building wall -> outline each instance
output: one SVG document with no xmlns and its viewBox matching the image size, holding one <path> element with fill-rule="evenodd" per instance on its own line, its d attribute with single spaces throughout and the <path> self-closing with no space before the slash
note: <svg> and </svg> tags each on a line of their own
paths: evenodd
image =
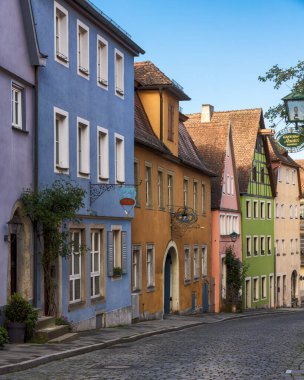
<svg viewBox="0 0 304 380">
<path fill-rule="evenodd" d="M 299 298 L 299 289 L 300 283 L 299 279 L 300 273 L 300 212 L 299 189 L 297 170 L 282 164 L 280 168 L 281 173 L 277 183 L 277 196 L 275 199 L 275 236 L 276 258 L 276 274 L 277 280 L 276 284 L 277 306 L 291 306 L 291 278 L 293 271 L 296 271 L 296 285 L 295 296 Z M 284 281 L 286 286 L 283 285 L 283 276 L 286 276 Z M 282 242 L 284 240 L 285 250 L 283 249 Z M 282 204 L 284 208 L 282 212 Z"/>
<path fill-rule="evenodd" d="M 166 255 L 170 246 L 177 250 L 178 261 L 173 268 L 177 282 L 172 301 L 173 311 L 186 312 L 195 307 L 202 307 L 202 289 L 204 281 L 209 283 L 209 291 L 211 291 L 210 277 L 211 271 L 211 223 L 210 200 L 210 179 L 196 170 L 174 163 L 154 152 L 135 144 L 135 158 L 139 166 L 139 178 L 142 182 L 139 187 L 140 195 L 140 201 L 135 210 L 135 217 L 132 223 L 132 246 L 141 247 L 140 274 L 140 284 L 138 289 L 133 291 L 133 295 L 139 295 L 139 319 L 156 318 L 161 318 L 164 312 L 164 268 Z M 178 223 L 172 219 L 168 208 L 167 187 L 167 176 L 168 172 L 174 175 L 174 212 L 183 205 L 183 180 L 185 175 L 189 180 L 190 207 L 193 207 L 193 179 L 197 180 L 199 185 L 204 183 L 206 187 L 206 213 L 202 215 L 201 185 L 199 188 L 198 219 L 196 228 L 191 228 L 187 230 L 180 228 Z M 155 286 L 147 289 L 146 266 L 146 247 L 149 243 L 155 245 Z M 152 184 L 153 206 L 146 206 L 145 183 L 145 164 L 152 165 Z M 157 169 L 162 169 L 164 176 L 164 209 L 158 207 L 157 174 Z M 185 284 L 184 247 L 189 246 L 191 261 L 191 274 L 190 281 Z M 194 262 L 193 254 L 195 244 L 199 249 L 199 277 L 194 280 Z M 207 271 L 206 276 L 202 276 L 202 244 L 207 246 Z M 195 297 L 195 306 L 193 303 Z"/>
<path fill-rule="evenodd" d="M 39 107 L 38 111 L 39 129 L 39 187 L 42 188 L 59 178 L 71 180 L 86 191 L 84 202 L 85 206 L 79 212 L 83 234 L 83 243 L 90 249 L 90 224 L 104 225 L 104 243 L 105 249 L 102 259 L 102 275 L 106 291 L 104 299 L 94 300 L 90 298 L 90 252 L 85 255 L 82 277 L 82 300 L 77 306 L 69 304 L 68 281 L 68 263 L 64 258 L 59 265 L 58 273 L 61 283 L 58 299 L 58 310 L 77 323 L 80 330 L 102 324 L 106 325 L 131 323 L 130 272 L 130 232 L 132 212 L 128 216 L 119 203 L 121 195 L 117 186 L 105 191 L 101 196 L 94 200 L 90 199 L 90 184 L 101 184 L 98 174 L 98 146 L 97 131 L 100 126 L 108 131 L 109 179 L 102 182 L 108 184 L 116 184 L 115 149 L 115 134 L 121 135 L 124 140 L 124 155 L 125 183 L 133 185 L 134 123 L 134 58 L 130 51 L 116 40 L 102 27 L 79 8 L 73 7 L 70 2 L 57 1 L 68 13 L 68 39 L 69 43 L 68 58 L 68 68 L 55 59 L 54 48 L 54 1 L 32 0 L 33 11 L 36 25 L 40 50 L 49 57 L 46 68 L 39 68 Z M 117 225 L 127 232 L 127 273 L 114 280 L 107 271 L 108 249 L 107 232 Z M 69 145 L 69 171 L 62 174 L 55 172 L 54 163 L 54 106 L 68 113 Z M 90 174 L 84 179 L 78 175 L 77 162 L 77 117 L 89 121 Z M 89 78 L 87 79 L 77 73 L 77 23 L 78 19 L 89 28 Z M 108 87 L 104 89 L 97 85 L 97 34 L 108 42 Z M 116 96 L 114 65 L 115 48 L 124 55 L 124 96 Z M 39 287 L 39 302 L 43 304 L 43 289 Z"/>
<path fill-rule="evenodd" d="M 255 180 L 252 172 L 248 186 L 247 194 L 241 195 L 242 221 L 242 239 L 243 261 L 249 266 L 245 280 L 250 281 L 247 291 L 245 282 L 243 292 L 243 300 L 245 307 L 250 308 L 269 307 L 273 307 L 274 293 L 274 222 L 273 218 L 274 212 L 274 205 L 270 183 L 269 174 L 266 163 L 267 163 L 263 145 L 260 143 L 260 152 L 255 149 L 254 158 L 252 164 L 252 171 L 255 166 L 256 170 L 256 178 Z M 251 237 L 251 243 L 250 256 L 247 252 L 247 237 Z M 266 287 L 264 297 L 262 293 L 262 278 L 266 277 L 265 284 Z M 257 279 L 257 290 L 256 299 L 254 299 L 254 280 Z M 250 216 L 247 215 L 246 208 L 246 200 L 250 205 Z M 264 253 L 262 255 L 261 240 L 263 236 L 265 245 Z M 254 253 L 254 238 L 257 238 L 257 254 Z M 257 214 L 254 218 L 254 203 L 257 202 Z M 264 203 L 264 218 L 261 214 L 261 204 Z M 271 247 L 267 247 L 267 239 L 269 236 L 271 240 Z M 267 214 L 267 204 L 270 204 L 270 215 Z M 264 181 L 261 175 L 262 169 L 264 169 Z"/>
<path fill-rule="evenodd" d="M 27 46 L 19 0 L 0 1 L 0 81 L 1 94 L 0 109 L 0 127 L 1 131 L 0 148 L 0 166 L 1 170 L 0 183 L 1 188 L 0 201 L 0 229 L 1 233 L 0 246 L 0 307 L 5 304 L 10 293 L 10 240 L 7 222 L 13 217 L 19 197 L 24 189 L 32 186 L 33 180 L 33 143 L 34 103 L 34 69 L 31 65 L 27 51 Z M 26 118 L 23 123 L 24 131 L 13 128 L 11 112 L 12 102 L 12 83 L 20 85 L 24 101 L 22 111 Z M 19 263 L 23 260 L 22 251 L 26 247 L 29 270 L 29 274 L 32 270 L 32 248 L 31 231 L 23 228 L 17 242 L 18 247 Z M 17 272 L 18 290 L 29 300 L 33 299 L 31 276 L 21 280 L 22 271 L 17 262 L 18 267 Z M 22 237 L 27 231 L 26 243 Z M 5 234 L 8 239 L 4 241 Z"/>
</svg>

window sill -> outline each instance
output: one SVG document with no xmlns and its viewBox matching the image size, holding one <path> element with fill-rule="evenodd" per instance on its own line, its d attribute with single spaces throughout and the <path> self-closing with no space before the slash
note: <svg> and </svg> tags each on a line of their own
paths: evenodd
<svg viewBox="0 0 304 380">
<path fill-rule="evenodd" d="M 70 303 L 68 307 L 68 311 L 70 311 L 68 312 L 73 311 L 84 307 L 86 303 L 84 302 L 86 301 L 77 301 L 79 302 Z"/>
<path fill-rule="evenodd" d="M 280 253 L 275 254 L 278 256 L 280 256 Z"/>
<path fill-rule="evenodd" d="M 98 85 L 103 88 L 106 89 L 108 89 L 108 81 L 104 79 L 100 78 L 99 80 L 98 78 Z"/>
<path fill-rule="evenodd" d="M 69 61 L 67 56 L 59 52 L 56 53 L 56 58 L 61 62 L 67 64 Z"/>
<path fill-rule="evenodd" d="M 191 280 L 184 280 L 184 285 L 187 286 L 191 284 Z"/>
<path fill-rule="evenodd" d="M 91 298 L 91 304 L 93 305 L 101 303 L 104 303 L 105 301 L 105 297 L 101 296 L 99 296 L 97 297 Z"/>
<path fill-rule="evenodd" d="M 68 173 L 69 169 L 69 168 L 58 166 L 60 165 L 56 165 L 56 171 L 60 173 Z"/>
<path fill-rule="evenodd" d="M 15 126 L 13 125 L 12 124 L 12 129 L 18 132 L 25 134 L 29 134 L 29 131 L 26 130 Z"/>
<path fill-rule="evenodd" d="M 90 173 L 86 173 L 81 171 L 78 171 L 78 177 L 87 179 L 88 178 L 90 177 Z"/>
<path fill-rule="evenodd" d="M 112 278 L 111 279 L 114 281 L 121 280 L 122 279 L 122 275 L 114 275 L 110 277 Z"/>
<path fill-rule="evenodd" d="M 146 209 L 153 210 L 153 205 L 146 205 Z"/>
<path fill-rule="evenodd" d="M 194 277 L 194 280 L 192 281 L 197 282 L 200 280 L 199 275 L 198 277 Z"/>
<path fill-rule="evenodd" d="M 291 252 L 291 255 L 294 255 L 294 252 Z"/>
<path fill-rule="evenodd" d="M 146 292 L 149 293 L 154 292 L 156 290 L 155 287 L 156 286 L 149 286 L 148 288 L 147 286 Z"/>
<path fill-rule="evenodd" d="M 286 256 L 286 253 L 283 253 L 283 256 Z"/>
<path fill-rule="evenodd" d="M 138 294 L 138 295 L 142 294 L 142 289 L 133 289 L 131 293 L 132 294 Z"/>
</svg>

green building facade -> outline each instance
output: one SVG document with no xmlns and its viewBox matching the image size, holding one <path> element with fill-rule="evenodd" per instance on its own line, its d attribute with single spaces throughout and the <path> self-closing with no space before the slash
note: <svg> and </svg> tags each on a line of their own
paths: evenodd
<svg viewBox="0 0 304 380">
<path fill-rule="evenodd" d="M 247 189 L 246 193 L 241 194 L 242 220 L 242 247 L 243 263 L 247 264 L 248 266 L 243 288 L 243 304 L 245 308 L 274 307 L 274 301 L 275 262 L 274 243 L 274 205 L 272 173 L 269 165 L 269 157 L 265 137 L 258 134 L 255 147 Z"/>
</svg>

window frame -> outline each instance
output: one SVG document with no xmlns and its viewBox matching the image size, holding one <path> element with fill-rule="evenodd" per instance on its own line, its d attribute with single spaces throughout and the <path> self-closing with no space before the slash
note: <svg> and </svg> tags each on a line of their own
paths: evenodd
<svg viewBox="0 0 304 380">
<path fill-rule="evenodd" d="M 160 210 L 164 210 L 165 206 L 164 195 L 164 170 L 160 167 L 158 167 L 157 174 L 157 193 L 158 203 L 158 207 Z"/>
<path fill-rule="evenodd" d="M 100 126 L 97 126 L 97 181 L 100 182 L 108 182 L 109 180 L 109 134 L 108 130 Z M 101 136 L 103 136 L 102 138 L 102 142 L 105 153 L 104 154 L 104 162 L 106 163 L 102 164 L 103 155 L 102 157 L 101 152 Z"/>
<path fill-rule="evenodd" d="M 124 75 L 124 55 L 122 52 L 115 48 L 114 51 L 114 71 L 115 81 L 114 79 L 115 87 L 115 95 L 122 99 L 124 99 L 125 92 Z"/>
<path fill-rule="evenodd" d="M 150 290 L 155 288 L 155 244 L 151 243 L 147 243 L 149 244 L 146 244 L 146 288 Z M 151 252 L 152 257 L 151 260 L 148 260 L 148 252 Z"/>
<path fill-rule="evenodd" d="M 251 236 L 250 235 L 246 235 L 246 257 L 250 257 L 252 256 L 251 252 L 252 252 L 251 240 Z M 249 246 L 250 250 L 248 252 L 248 248 Z"/>
<path fill-rule="evenodd" d="M 198 280 L 200 276 L 200 257 L 199 246 L 198 244 L 194 244 L 193 249 L 193 276 L 194 280 Z"/>
<path fill-rule="evenodd" d="M 83 289 L 82 278 L 82 258 L 81 249 L 83 237 L 82 235 L 83 231 L 80 229 L 71 229 L 70 232 L 70 238 L 72 242 L 74 241 L 73 237 L 75 233 L 79 233 L 79 251 L 77 251 L 76 255 L 78 255 L 79 265 L 79 273 L 75 275 L 75 248 L 73 242 L 71 248 L 71 253 L 69 257 L 69 304 L 73 304 L 78 303 L 82 301 L 82 293 Z M 75 295 L 76 289 L 75 285 L 77 280 L 79 280 L 79 298 L 76 298 Z M 71 286 L 73 287 L 72 294 L 73 295 L 71 300 Z M 72 273 L 71 274 L 70 269 L 72 269 Z M 74 285 L 71 285 L 71 281 L 72 283 Z"/>
<path fill-rule="evenodd" d="M 136 207 L 141 207 L 141 189 L 140 170 L 140 161 L 135 156 L 134 159 L 134 182 L 136 190 Z"/>
<path fill-rule="evenodd" d="M 11 81 L 11 124 L 12 128 L 13 128 L 20 131 L 26 131 L 26 118 L 25 116 L 26 110 L 25 93 L 26 95 L 25 89 L 24 87 L 14 81 Z M 14 94 L 18 94 L 18 104 L 17 109 L 18 119 L 18 123 L 16 123 L 16 108 L 15 106 L 16 102 Z"/>
<path fill-rule="evenodd" d="M 151 162 L 149 162 L 145 161 L 145 204 L 146 208 L 150 209 L 153 208 L 153 172 L 152 174 L 153 167 Z"/>
<path fill-rule="evenodd" d="M 185 207 L 189 207 L 190 205 L 189 182 L 189 177 L 184 176 L 183 181 L 183 206 Z"/>
<path fill-rule="evenodd" d="M 54 167 L 54 172 L 62 174 L 69 174 L 69 114 L 68 112 L 54 106 Z M 58 126 L 59 135 L 58 142 L 58 158 L 59 162 L 57 164 L 57 125 L 56 120 L 60 121 L 61 126 Z M 60 140 L 62 141 L 60 144 Z M 64 145 L 64 147 L 61 146 Z"/>
<path fill-rule="evenodd" d="M 201 207 L 202 211 L 202 215 L 205 216 L 207 215 L 207 207 L 206 190 L 206 184 L 203 182 L 202 181 L 201 188 L 201 192 L 202 192 L 201 194 L 202 208 Z"/>
<path fill-rule="evenodd" d="M 91 79 L 90 78 L 90 40 L 89 27 L 77 18 L 77 74 L 87 80 Z M 85 46 L 82 44 L 85 43 Z"/>
<path fill-rule="evenodd" d="M 251 200 L 247 199 L 246 199 L 245 203 L 246 213 L 246 217 L 247 219 L 251 219 Z"/>
<path fill-rule="evenodd" d="M 90 283 L 91 294 L 90 292 L 91 299 L 97 298 L 102 296 L 103 295 L 102 278 L 102 274 L 103 252 L 103 237 L 104 231 L 105 230 L 101 229 L 92 228 L 90 231 L 90 254 L 91 260 L 90 273 L 91 285 Z M 93 250 L 92 247 L 95 248 L 95 240 L 93 236 L 96 234 L 100 235 L 99 236 L 98 240 L 99 244 L 98 250 L 94 249 L 94 254 L 98 253 L 98 270 L 92 271 L 92 263 L 95 263 L 94 259 L 92 259 Z M 99 293 L 94 292 L 96 291 L 95 286 L 96 286 L 94 280 L 92 282 L 92 278 L 96 279 L 95 278 L 95 277 L 99 277 Z M 94 294 L 92 296 L 92 283 L 93 285 L 93 292 Z M 94 268 L 95 270 L 95 266 L 94 264 Z"/>
<path fill-rule="evenodd" d="M 59 2 L 54 1 L 54 60 L 59 63 L 68 68 L 69 68 L 69 14 L 68 10 L 58 3 Z M 57 24 L 57 13 L 61 13 L 60 18 L 61 19 L 60 24 Z M 57 38 L 57 25 L 59 26 L 60 32 L 58 39 Z M 66 19 L 65 24 L 62 26 L 64 17 Z M 57 41 L 59 41 L 59 50 L 57 48 Z M 64 28 L 62 34 L 61 32 L 61 28 Z M 60 35 L 64 37 L 60 38 Z M 60 43 L 61 39 L 61 45 Z"/>
<path fill-rule="evenodd" d="M 174 173 L 170 171 L 168 171 L 167 174 L 167 188 L 168 204 L 168 208 L 171 213 L 174 209 L 174 181 L 175 183 Z M 171 183 L 171 179 L 169 182 L 169 178 L 172 179 L 172 185 Z M 171 205 L 170 202 L 170 201 L 172 201 Z"/>
<path fill-rule="evenodd" d="M 266 275 L 262 275 L 261 278 L 261 299 L 263 300 L 267 298 L 267 279 Z"/>
<path fill-rule="evenodd" d="M 90 178 L 90 122 L 82 118 L 77 117 L 77 177 L 84 178 Z"/>
<path fill-rule="evenodd" d="M 272 253 L 272 237 L 271 235 L 267 235 L 267 255 L 271 255 Z"/>
<path fill-rule="evenodd" d="M 115 183 L 121 184 L 125 183 L 125 141 L 124 136 L 121 135 L 117 133 L 114 133 L 114 142 L 115 162 Z M 120 145 L 118 145 L 118 140 Z"/>
<path fill-rule="evenodd" d="M 191 282 L 191 253 L 190 246 L 188 245 L 184 245 L 184 283 L 187 284 Z"/>
<path fill-rule="evenodd" d="M 132 259 L 131 266 L 132 264 L 131 277 L 131 291 L 134 292 L 140 292 L 142 289 L 142 248 L 141 244 L 133 244 L 132 247 Z M 136 264 L 134 259 L 135 257 L 134 253 L 137 252 L 138 254 L 137 260 Z"/>
<path fill-rule="evenodd" d="M 202 265 L 201 269 L 202 273 L 202 277 L 204 278 L 208 276 L 208 257 L 207 244 L 202 244 L 201 249 L 202 254 L 201 257 L 201 261 Z"/>
<path fill-rule="evenodd" d="M 194 179 L 193 182 L 193 210 L 197 215 L 198 207 L 198 198 L 199 200 L 198 194 L 199 196 L 198 191 L 198 181 Z"/>
<path fill-rule="evenodd" d="M 102 36 L 98 35 L 97 36 L 97 52 L 96 50 L 97 58 L 96 62 L 97 68 L 96 66 L 97 80 L 97 86 L 105 90 L 108 90 L 109 83 L 108 80 L 108 41 L 103 38 Z"/>
<path fill-rule="evenodd" d="M 252 278 L 253 280 L 253 302 L 258 302 L 259 300 L 259 277 L 257 276 Z"/>
</svg>

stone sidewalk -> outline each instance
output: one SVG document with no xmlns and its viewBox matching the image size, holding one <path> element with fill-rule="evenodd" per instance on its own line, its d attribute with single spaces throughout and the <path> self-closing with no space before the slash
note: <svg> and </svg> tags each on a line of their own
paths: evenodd
<svg viewBox="0 0 304 380">
<path fill-rule="evenodd" d="M 247 311 L 243 313 L 236 314 L 228 313 L 213 314 L 199 313 L 185 316 L 177 315 L 171 315 L 162 320 L 155 320 L 140 322 L 129 326 L 125 326 L 80 332 L 78 339 L 67 343 L 53 344 L 34 344 L 30 343 L 26 344 L 6 344 L 4 350 L 0 351 L 0 375 L 23 370 L 53 361 L 86 353 L 97 350 L 117 344 L 125 343 L 135 341 L 142 338 L 193 327 L 198 325 L 222 322 L 227 320 L 272 314 L 296 312 L 302 309 L 280 309 L 267 311 L 268 310 Z"/>
</svg>

